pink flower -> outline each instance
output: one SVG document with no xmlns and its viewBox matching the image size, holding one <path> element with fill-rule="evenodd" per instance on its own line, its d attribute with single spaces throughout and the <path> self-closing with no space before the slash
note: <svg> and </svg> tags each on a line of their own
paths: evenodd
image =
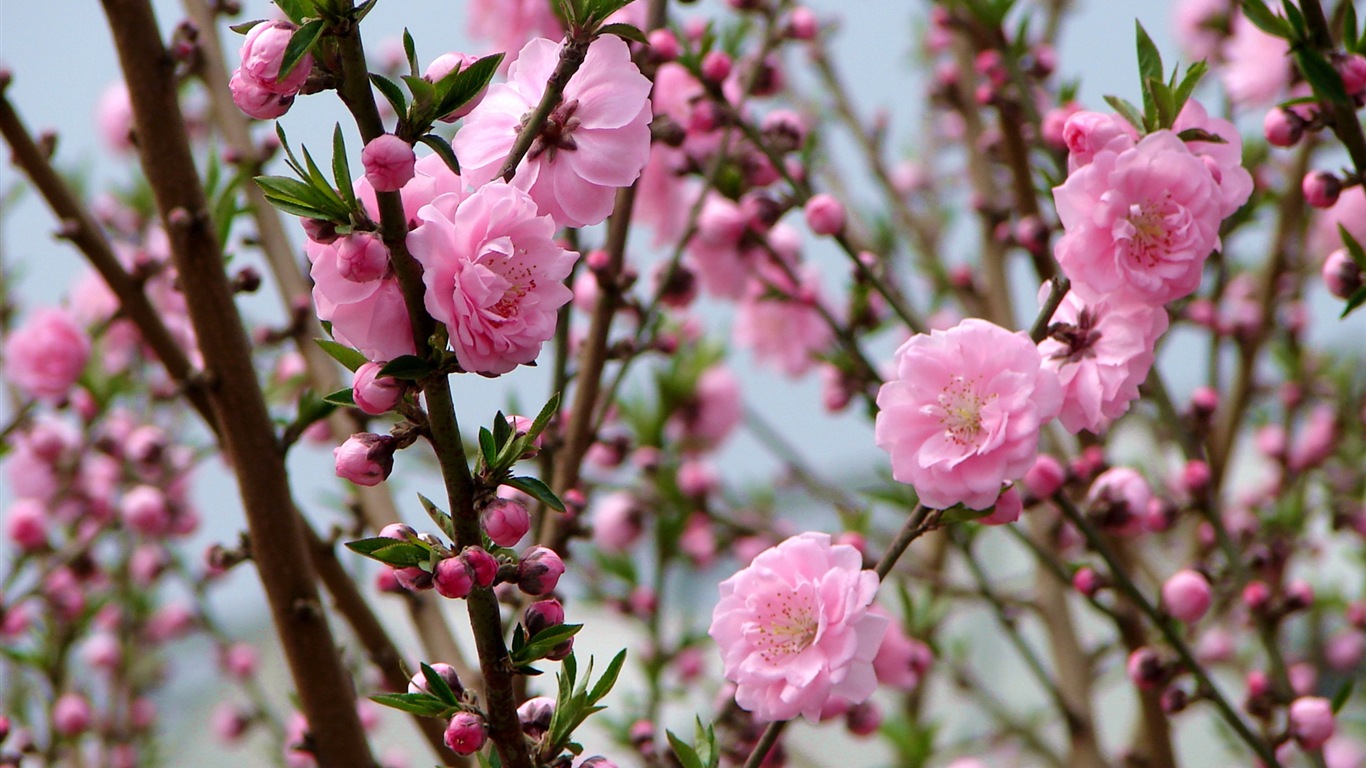
<svg viewBox="0 0 1366 768">
<path fill-rule="evenodd" d="M 560 309 L 573 295 L 563 283 L 579 254 L 561 248 L 553 238 L 556 224 L 547 216 L 538 215 L 536 204 L 525 191 L 500 183 L 487 184 L 462 202 L 454 196 L 439 198 L 418 213 L 423 225 L 409 235 L 410 253 L 424 266 L 425 306 L 434 318 L 446 324 L 457 360 L 466 371 L 500 375 L 537 359 L 542 343 L 553 336 Z"/>
<path fill-rule="evenodd" d="M 1209 116 L 1202 104 L 1193 99 L 1188 101 L 1175 121 L 1172 130 L 1177 133 L 1190 129 L 1199 129 L 1223 139 L 1223 142 L 1187 141 L 1186 148 L 1193 154 L 1205 161 L 1219 189 L 1220 195 L 1220 217 L 1228 218 L 1249 200 L 1254 184 L 1250 173 L 1242 164 L 1242 143 L 1240 133 L 1230 121 Z"/>
<path fill-rule="evenodd" d="M 1154 363 L 1154 344 L 1168 326 L 1167 313 L 1161 308 L 1139 303 L 1103 299 L 1089 305 L 1076 295 L 1069 292 L 1051 319 L 1054 331 L 1038 345 L 1047 367 L 1057 372 L 1063 388 L 1063 404 L 1059 418 L 1065 428 L 1074 434 L 1084 430 L 1099 434 L 1115 419 L 1124 414 L 1139 395 L 1139 388 Z"/>
<path fill-rule="evenodd" d="M 891 455 L 894 479 L 914 485 L 923 504 L 937 509 L 961 503 L 976 510 L 993 506 L 1005 483 L 1023 477 L 1035 463 L 1039 431 L 1062 407 L 1062 393 L 1056 374 L 1045 368 L 1037 349 L 1024 332 L 1013 333 L 980 319 L 969 319 L 948 330 L 915 335 L 896 351 L 896 375 L 879 389 L 875 436 L 876 444 Z"/>
<path fill-rule="evenodd" d="M 740 346 L 750 349 L 758 362 L 774 364 L 789 376 L 796 377 L 805 373 L 817 360 L 817 356 L 830 348 L 834 340 L 833 332 L 818 310 L 820 275 L 812 269 L 802 270 L 799 275 L 802 284 L 794 285 L 792 280 L 782 269 L 759 269 L 762 279 L 752 280 L 738 309 L 733 330 L 734 340 Z"/>
<path fill-rule="evenodd" d="M 1139 141 L 1136 129 L 1123 118 L 1115 114 L 1084 111 L 1077 111 L 1067 118 L 1062 131 L 1062 140 L 1069 152 L 1068 164 L 1070 173 L 1090 163 L 1096 154 L 1102 151 L 1122 152 L 1133 147 Z"/>
<path fill-rule="evenodd" d="M 1359 243 L 1366 244 L 1366 189 L 1358 184 L 1342 191 L 1336 203 L 1331 208 L 1315 214 L 1310 237 L 1310 249 L 1312 254 L 1321 258 L 1344 245 L 1337 226 L 1342 225 Z"/>
<path fill-rule="evenodd" d="M 508 499 L 494 499 L 482 510 L 481 519 L 484 530 L 493 543 L 501 547 L 513 547 L 528 533 L 531 523 L 530 516 L 526 506 L 519 501 Z"/>
<path fill-rule="evenodd" d="M 362 151 L 361 158 L 365 171 L 365 177 L 376 191 L 397 191 L 414 177 L 416 157 L 412 145 L 395 135 L 386 133 L 368 142 Z"/>
<path fill-rule="evenodd" d="M 4 371 L 9 380 L 27 396 L 55 403 L 63 402 L 84 369 L 91 351 L 91 342 L 84 329 L 79 326 L 65 310 L 54 308 L 37 310 L 24 325 L 12 331 L 4 346 Z"/>
<path fill-rule="evenodd" d="M 126 153 L 133 149 L 132 136 L 134 127 L 132 110 L 129 93 L 125 83 L 121 79 L 107 86 L 96 105 L 96 122 L 99 133 L 107 148 L 117 153 Z"/>
<path fill-rule="evenodd" d="M 1064 273 L 1072 280 L 1072 288 L 1084 299 L 1094 300 L 1109 295 L 1130 297 L 1143 303 L 1161 304 L 1186 296 L 1198 287 L 1205 259 L 1218 247 L 1223 195 L 1205 163 L 1170 131 L 1160 131 L 1143 138 L 1134 148 L 1118 153 L 1108 149 L 1097 153 L 1090 164 L 1069 175 L 1065 183 L 1053 190 L 1059 216 L 1066 232 L 1057 244 L 1056 255 Z"/>
<path fill-rule="evenodd" d="M 70 737 L 78 735 L 90 727 L 93 717 L 91 706 L 85 697 L 77 693 L 72 692 L 64 694 L 57 699 L 53 706 L 51 717 L 52 726 L 55 731 L 63 736 Z"/>
<path fill-rule="evenodd" d="M 880 605 L 875 604 L 870 607 L 870 613 L 886 617 L 889 623 L 888 629 L 880 644 L 873 663 L 878 683 L 902 691 L 910 691 L 917 687 L 927 672 L 933 660 L 933 654 L 928 645 L 907 635 L 900 624 Z"/>
<path fill-rule="evenodd" d="M 488 738 L 488 727 L 483 718 L 477 714 L 466 711 L 462 711 L 455 714 L 449 722 L 444 735 L 444 742 L 452 751 L 459 755 L 470 755 L 480 750 Z"/>
<path fill-rule="evenodd" d="M 294 95 L 301 89 L 309 75 L 313 64 L 311 54 L 303 56 L 282 79 L 281 70 L 286 49 L 297 27 L 288 21 L 273 21 L 259 23 L 249 31 L 240 50 L 241 66 L 236 74 L 253 85 L 281 95 Z"/>
<path fill-rule="evenodd" d="M 1228 13 L 1229 6 L 1225 0 L 1182 0 L 1176 4 L 1174 11 L 1174 20 L 1176 36 L 1188 60 L 1213 59 L 1223 38 L 1216 26 L 1221 18 Z"/>
<path fill-rule="evenodd" d="M 1289 86 L 1292 72 L 1289 61 L 1289 49 L 1287 41 L 1264 32 L 1243 15 L 1239 13 L 1232 22 L 1231 35 L 1223 44 L 1224 66 L 1219 70 L 1226 90 L 1233 101 L 1241 106 L 1264 106 L 1276 100 Z"/>
<path fill-rule="evenodd" d="M 714 611 L 709 634 L 721 649 L 725 678 L 736 684 L 736 703 L 763 722 L 788 720 L 800 715 L 815 723 L 827 701 L 837 698 L 856 704 L 867 700 L 878 684 L 872 664 L 890 621 L 869 610 L 879 582 L 875 572 L 862 569 L 862 558 L 854 547 L 832 544 L 828 534 L 807 532 L 760 553 L 749 566 L 720 584 L 721 599 Z"/>
<path fill-rule="evenodd" d="M 563 97 L 518 168 L 512 184 L 529 193 L 542 213 L 564 226 L 582 227 L 599 223 L 613 210 L 615 189 L 634 183 L 649 159 L 650 83 L 632 63 L 628 46 L 618 37 L 604 36 L 591 43 L 583 64 L 565 87 Z M 466 117 L 464 127 L 457 133 L 453 147 L 460 159 L 466 180 L 478 187 L 494 179 L 512 146 L 524 116 L 535 108 L 558 61 L 559 45 L 545 38 L 528 43 L 510 69 L 508 83 L 491 86 L 483 102 Z"/>
<path fill-rule="evenodd" d="M 509 63 L 517 59 L 516 52 L 527 43 L 537 37 L 559 38 L 563 33 L 562 26 L 551 5 L 541 0 L 473 0 L 469 5 L 469 28 L 472 36 L 492 42 L 494 51 L 507 52 Z"/>
<path fill-rule="evenodd" d="M 642 511 L 634 496 L 624 491 L 618 491 L 603 496 L 595 502 L 593 509 L 592 542 L 595 547 L 605 553 L 622 553 L 633 545 L 642 533 Z"/>
<path fill-rule="evenodd" d="M 5 524 L 6 532 L 10 540 L 23 552 L 35 552 L 47 547 L 47 517 L 44 504 L 36 499 L 19 499 L 10 506 L 6 514 Z"/>
<path fill-rule="evenodd" d="M 313 295 L 319 319 L 332 323 L 332 335 L 339 342 L 358 349 L 368 358 L 384 360 L 415 353 L 409 316 L 398 281 L 393 278 L 357 281 L 345 278 L 338 246 L 323 245 L 311 240 L 305 244 L 305 251 L 312 263 Z"/>
<path fill-rule="evenodd" d="M 723 442 L 740 422 L 743 416 L 739 382 L 730 370 L 722 366 L 715 366 L 708 369 L 699 377 L 692 398 L 685 402 L 669 421 L 667 431 L 670 438 L 684 441 L 688 446 L 696 448 L 713 448 Z"/>
</svg>

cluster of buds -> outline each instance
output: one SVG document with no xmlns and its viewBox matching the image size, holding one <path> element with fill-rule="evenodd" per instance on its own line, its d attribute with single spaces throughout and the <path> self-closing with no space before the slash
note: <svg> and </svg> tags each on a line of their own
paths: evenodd
<svg viewBox="0 0 1366 768">
<path fill-rule="evenodd" d="M 249 31 L 240 50 L 241 65 L 233 74 L 229 83 L 234 103 L 245 113 L 251 117 L 264 120 L 278 118 L 287 112 L 307 80 L 314 64 L 310 53 L 299 58 L 287 71 L 282 71 L 287 48 L 298 27 L 287 21 L 260 22 Z"/>
</svg>

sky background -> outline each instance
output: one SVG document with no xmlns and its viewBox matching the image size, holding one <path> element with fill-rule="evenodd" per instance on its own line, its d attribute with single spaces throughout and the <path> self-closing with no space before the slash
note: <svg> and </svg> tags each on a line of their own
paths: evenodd
<svg viewBox="0 0 1366 768">
<path fill-rule="evenodd" d="M 92 0 L 47 3 L 0 0 L 0 64 L 14 73 L 8 94 L 31 129 L 59 131 L 58 164 L 90 179 L 92 186 L 129 179 L 128 161 L 103 154 L 93 123 L 94 108 L 103 90 L 117 77 L 117 64 L 98 4 Z M 915 153 L 923 87 L 908 70 L 914 30 L 924 26 L 928 3 L 885 0 L 817 0 L 810 3 L 823 17 L 838 15 L 844 22 L 834 50 L 862 114 L 887 113 L 894 147 Z M 1065 27 L 1057 57 L 1063 78 L 1081 78 L 1080 101 L 1089 108 L 1104 109 L 1101 94 L 1119 94 L 1137 101 L 1137 69 L 1133 52 L 1134 18 L 1144 23 L 1169 63 L 1178 57 L 1169 22 L 1171 3 L 1166 0 L 1082 0 Z M 814 376 L 797 383 L 751 366 L 742 354 L 731 364 L 742 373 L 747 392 L 764 394 L 748 402 L 830 477 L 885 464 L 885 457 L 872 446 L 870 425 L 859 415 L 830 418 L 819 409 L 820 389 Z M 55 223 L 35 195 L 29 194 L 4 214 L 0 240 L 7 267 L 18 267 L 17 279 L 9 288 L 24 310 L 62 300 L 69 278 L 83 266 L 76 251 L 51 236 Z M 196 765 L 237 765 L 252 751 L 220 753 L 204 733 L 207 711 L 218 699 L 201 693 L 215 679 L 203 663 L 204 645 L 190 642 L 176 656 L 170 685 L 159 700 L 173 750 L 194 750 Z M 383 0 L 365 23 L 365 35 L 372 57 L 382 41 L 395 38 L 406 23 L 412 29 L 423 61 L 449 50 L 484 51 L 463 34 L 464 5 L 443 0 Z M 524 403 L 541 403 L 546 389 L 544 376 L 534 370 L 496 381 L 464 376 L 454 384 L 466 423 L 488 421 L 482 416 L 503 405 L 509 379 Z M 192 551 L 209 542 L 231 540 L 242 525 L 232 486 L 219 468 L 209 464 L 201 474 L 197 492 L 206 518 Z M 240 568 L 215 598 L 215 607 L 230 628 L 243 637 L 261 637 L 266 621 L 255 576 Z M 334 122 L 345 118 L 336 99 L 323 96 L 302 99 L 282 121 L 294 143 L 323 146 Z M 300 497 L 315 511 L 335 497 L 328 449 L 319 447 L 291 459 L 296 476 L 303 479 Z M 776 466 L 748 436 L 733 440 L 719 461 L 728 479 L 759 481 Z M 580 649 L 610 656 L 616 636 L 609 616 L 580 637 Z M 274 297 L 265 293 L 243 300 L 245 312 L 258 318 L 275 317 Z M 809 745 L 815 737 L 844 749 L 843 736 L 830 729 L 798 731 Z M 155 3 L 165 30 L 179 20 L 178 3 L 161 0 Z M 984 676 L 991 672 L 993 641 L 987 637 L 981 650 Z M 395 633 L 406 632 L 407 622 L 384 600 Z M 18 172 L 0 164 L 0 188 L 14 184 Z M 251 0 L 240 19 L 263 17 L 262 2 Z M 267 650 L 269 674 L 284 678 L 273 650 Z M 709 316 L 712 327 L 724 327 L 728 316 L 721 310 Z M 847 143 L 835 145 L 836 159 L 850 156 Z M 403 494 L 426 487 L 422 481 L 403 485 Z M 452 612 L 454 626 L 464 625 L 463 612 Z M 972 732 L 966 720 L 957 724 L 961 736 Z M 404 739 L 403 725 L 386 738 Z M 421 765 L 421 745 L 409 750 Z M 866 192 L 868 186 L 855 182 L 854 193 Z M 1177 374 L 1173 388 L 1187 389 Z M 1106 704 L 1123 709 L 1123 700 Z"/>
</svg>

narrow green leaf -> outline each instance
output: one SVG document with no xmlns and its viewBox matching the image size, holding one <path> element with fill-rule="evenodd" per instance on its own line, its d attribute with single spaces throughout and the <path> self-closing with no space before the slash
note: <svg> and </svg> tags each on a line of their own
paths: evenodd
<svg viewBox="0 0 1366 768">
<path fill-rule="evenodd" d="M 1285 18 L 1292 30 L 1296 39 L 1303 39 L 1307 36 L 1305 19 L 1301 11 L 1293 4 L 1287 0 L 1282 0 L 1282 5 L 1285 12 Z"/>
<path fill-rule="evenodd" d="M 426 681 L 427 687 L 433 696 L 442 701 L 455 706 L 460 702 L 445 680 L 426 662 L 422 662 L 420 666 Z"/>
<path fill-rule="evenodd" d="M 301 147 L 309 174 L 309 180 L 318 193 L 340 209 L 346 211 L 346 216 L 349 220 L 350 210 L 332 185 L 331 181 L 324 175 L 306 147 Z"/>
<path fill-rule="evenodd" d="M 403 32 L 402 39 L 403 46 L 412 77 L 420 77 L 420 71 L 413 38 L 406 27 Z"/>
<path fill-rule="evenodd" d="M 1343 683 L 1334 696 L 1331 703 L 1333 713 L 1336 714 L 1340 712 L 1350 698 L 1354 688 L 1355 679 L 1349 678 Z"/>
<path fill-rule="evenodd" d="M 598 35 L 614 35 L 628 41 L 635 42 L 642 44 L 648 44 L 648 40 L 644 32 L 635 26 L 627 23 L 612 23 L 601 27 L 598 31 Z"/>
<path fill-rule="evenodd" d="M 627 656 L 627 651 L 623 649 L 612 660 L 597 683 L 593 688 L 588 698 L 589 702 L 595 704 L 603 699 L 612 690 L 616 683 Z"/>
<path fill-rule="evenodd" d="M 285 152 L 287 165 L 298 175 L 300 179 L 307 179 L 307 173 L 296 157 L 288 141 L 284 129 L 278 121 L 275 126 L 276 133 L 281 145 Z"/>
<path fill-rule="evenodd" d="M 418 498 L 428 516 L 451 541 L 456 541 L 457 537 L 451 516 L 422 494 L 418 494 Z"/>
<path fill-rule="evenodd" d="M 271 205 L 284 213 L 305 218 L 331 220 L 333 212 L 321 209 L 315 206 L 305 204 L 291 198 L 279 196 L 267 191 L 264 196 Z"/>
<path fill-rule="evenodd" d="M 1348 2 L 1346 4 L 1340 38 L 1343 40 L 1345 45 L 1349 48 L 1349 52 L 1359 52 L 1356 44 L 1359 39 L 1358 28 L 1358 21 L 1354 3 Z"/>
<path fill-rule="evenodd" d="M 531 424 L 526 435 L 532 440 L 538 438 L 558 412 L 561 396 L 557 391 L 546 403 Z"/>
<path fill-rule="evenodd" d="M 1341 105 L 1351 107 L 1352 103 L 1346 91 L 1340 75 L 1327 59 L 1320 53 L 1300 46 L 1293 51 L 1294 58 L 1301 72 L 1310 84 L 1314 92 L 1320 99 L 1332 101 Z"/>
<path fill-rule="evenodd" d="M 514 434 L 510 420 L 502 411 L 498 411 L 493 421 L 493 435 L 496 445 L 501 449 Z"/>
<path fill-rule="evenodd" d="M 418 380 L 433 373 L 434 369 L 428 361 L 414 355 L 404 355 L 390 361 L 381 369 L 377 375 L 407 380 Z"/>
<path fill-rule="evenodd" d="M 481 58 L 469 66 L 447 74 L 434 88 L 434 93 L 437 104 L 434 117 L 443 117 L 463 106 L 484 90 L 492 80 L 504 57 L 502 53 Z"/>
<path fill-rule="evenodd" d="M 418 543 L 401 541 L 385 537 L 375 537 L 345 543 L 347 548 L 362 555 L 396 567 L 419 567 L 430 559 L 430 549 Z"/>
<path fill-rule="evenodd" d="M 545 483 L 536 478 L 528 476 L 508 478 L 504 483 L 532 496 L 546 505 L 559 512 L 565 512 L 564 504 Z"/>
<path fill-rule="evenodd" d="M 1244 15 L 1257 27 L 1268 34 L 1285 39 L 1290 38 L 1290 28 L 1287 22 L 1272 12 L 1262 0 L 1243 0 L 1242 5 Z"/>
<path fill-rule="evenodd" d="M 1338 224 L 1339 233 L 1342 241 L 1351 258 L 1361 270 L 1366 271 L 1366 251 L 1363 247 L 1349 231 L 1342 224 Z"/>
<path fill-rule="evenodd" d="M 401 118 L 407 114 L 407 98 L 397 83 L 379 74 L 371 73 L 370 80 L 391 105 L 397 115 Z"/>
<path fill-rule="evenodd" d="M 1200 81 L 1208 70 L 1208 64 L 1202 60 L 1189 66 L 1184 77 L 1176 87 L 1174 92 L 1175 108 L 1178 116 Z"/>
<path fill-rule="evenodd" d="M 1217 134 L 1213 134 L 1201 128 L 1188 128 L 1178 133 L 1178 138 L 1186 142 L 1201 142 L 1217 144 L 1224 144 L 1228 142 L 1225 139 Z"/>
<path fill-rule="evenodd" d="M 265 19 L 258 19 L 254 20 L 232 25 L 228 28 L 235 33 L 245 35 L 253 28 L 259 24 L 264 23 Z"/>
<path fill-rule="evenodd" d="M 450 144 L 442 137 L 433 133 L 428 133 L 421 136 L 416 140 L 432 149 L 443 161 L 452 172 L 459 175 L 460 167 L 458 160 Z"/>
<path fill-rule="evenodd" d="M 333 178 L 345 203 L 354 210 L 360 208 L 354 193 L 353 182 L 349 166 L 343 134 L 339 123 L 334 126 L 333 143 Z"/>
<path fill-rule="evenodd" d="M 370 696 L 371 700 L 381 705 L 419 716 L 438 717 L 443 715 L 453 707 L 426 693 L 387 693 Z"/>
<path fill-rule="evenodd" d="M 1126 100 L 1119 97 L 1107 95 L 1104 98 L 1106 102 L 1137 129 L 1140 131 L 1146 130 L 1143 117 L 1135 106 Z"/>
<path fill-rule="evenodd" d="M 431 83 L 419 76 L 405 75 L 400 78 L 406 83 L 415 103 L 419 109 L 429 109 L 435 102 L 435 86 Z"/>
<path fill-rule="evenodd" d="M 329 339 L 315 338 L 315 343 L 337 361 L 353 373 L 368 361 L 361 352 Z"/>
<path fill-rule="evenodd" d="M 671 731 L 666 730 L 666 735 L 675 755 L 684 768 L 707 768 L 694 748 L 681 740 Z"/>
<path fill-rule="evenodd" d="M 1343 311 L 1339 319 L 1344 318 L 1361 306 L 1366 303 L 1366 285 L 1363 285 L 1350 297 Z"/>
<path fill-rule="evenodd" d="M 281 63 L 278 78 L 285 78 L 291 71 L 311 50 L 326 29 L 326 22 L 321 19 L 315 19 L 304 24 L 295 31 L 286 47 Z"/>
<path fill-rule="evenodd" d="M 490 431 L 486 428 L 480 427 L 478 433 L 478 439 L 482 456 L 486 467 L 492 467 L 496 463 L 497 453 L 497 445 L 494 437 Z"/>
<path fill-rule="evenodd" d="M 1159 51 L 1141 23 L 1136 20 L 1136 42 L 1138 62 L 1140 77 L 1143 81 L 1153 80 L 1159 83 L 1164 82 L 1164 68 Z"/>
<path fill-rule="evenodd" d="M 313 0 L 272 0 L 291 21 L 296 24 L 301 24 L 305 18 L 316 12 L 316 7 Z"/>
<path fill-rule="evenodd" d="M 353 389 L 347 388 L 338 390 L 327 395 L 322 398 L 324 402 L 340 406 L 355 406 Z"/>
</svg>

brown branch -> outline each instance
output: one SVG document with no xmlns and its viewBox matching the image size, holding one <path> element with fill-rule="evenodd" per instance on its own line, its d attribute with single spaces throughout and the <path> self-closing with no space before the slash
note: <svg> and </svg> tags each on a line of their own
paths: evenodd
<svg viewBox="0 0 1366 768">
<path fill-rule="evenodd" d="M 374 764 L 356 709 L 352 682 L 341 661 L 317 591 L 315 573 L 298 516 L 280 512 L 292 508 L 285 465 L 262 393 L 255 379 L 250 344 L 235 303 L 190 147 L 177 97 L 172 60 L 164 46 L 149 0 L 102 0 L 130 93 L 142 167 L 156 200 L 204 358 L 209 384 L 207 395 L 222 431 L 221 445 L 236 474 L 251 537 L 253 553 L 300 700 L 314 738 L 314 750 L 321 764 L 340 767 L 371 768 Z"/>
</svg>

